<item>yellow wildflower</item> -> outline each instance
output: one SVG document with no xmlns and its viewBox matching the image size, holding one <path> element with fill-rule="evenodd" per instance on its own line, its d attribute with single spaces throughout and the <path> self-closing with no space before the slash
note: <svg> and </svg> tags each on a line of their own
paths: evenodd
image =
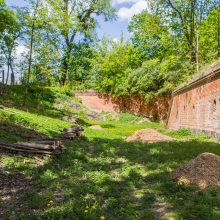
<svg viewBox="0 0 220 220">
<path fill-rule="evenodd" d="M 105 220 L 105 217 L 103 216 L 102 215 L 100 219 L 102 220 Z"/>
<path fill-rule="evenodd" d="M 50 204 L 54 203 L 51 199 L 49 202 Z"/>
<path fill-rule="evenodd" d="M 86 210 L 83 212 L 88 213 L 88 210 Z"/>
<path fill-rule="evenodd" d="M 87 204 L 86 209 L 89 209 L 88 205 Z"/>
<path fill-rule="evenodd" d="M 48 207 L 52 205 L 48 203 L 47 205 Z"/>
<path fill-rule="evenodd" d="M 94 205 L 93 204 L 92 209 L 96 209 L 96 206 Z"/>
</svg>

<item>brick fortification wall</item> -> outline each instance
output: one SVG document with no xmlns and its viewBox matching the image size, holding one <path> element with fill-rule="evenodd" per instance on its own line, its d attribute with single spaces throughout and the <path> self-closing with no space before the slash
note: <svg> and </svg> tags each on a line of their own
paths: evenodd
<svg viewBox="0 0 220 220">
<path fill-rule="evenodd" d="M 200 75 L 195 78 L 191 79 L 186 85 L 179 88 L 173 93 L 173 97 L 172 106 L 170 112 L 167 126 L 169 129 L 173 129 L 188 128 L 195 132 L 199 133 L 203 132 L 214 137 L 220 138 L 220 62 L 216 62 L 207 69 Z"/>
<path fill-rule="evenodd" d="M 89 91 L 85 92 L 80 92 L 76 93 L 76 96 L 82 100 L 83 104 L 89 108 L 90 109 L 99 112 L 121 112 L 135 114 L 145 116 L 154 119 L 163 120 L 167 120 L 169 106 L 170 96 L 166 96 L 160 97 L 154 99 L 150 102 L 146 103 L 146 102 L 143 97 L 136 95 L 138 96 L 132 95 L 128 96 L 112 97 L 111 95 L 107 94 L 103 94 L 97 93 L 93 91 Z"/>
</svg>

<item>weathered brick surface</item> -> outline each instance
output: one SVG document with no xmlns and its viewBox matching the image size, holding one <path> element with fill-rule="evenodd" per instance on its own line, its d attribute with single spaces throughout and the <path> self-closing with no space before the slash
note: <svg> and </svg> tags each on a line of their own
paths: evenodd
<svg viewBox="0 0 220 220">
<path fill-rule="evenodd" d="M 153 119 L 166 120 L 167 120 L 169 104 L 170 100 L 170 96 L 164 96 L 158 97 L 147 103 L 146 102 L 143 97 L 142 97 L 138 95 L 128 95 L 117 97 L 112 97 L 111 95 L 107 94 L 102 94 L 90 91 L 87 92 L 79 93 L 76 93 L 76 96 L 82 100 L 83 104 L 89 108 L 90 109 L 99 112 L 122 112 L 140 115 L 148 117 Z"/>
<path fill-rule="evenodd" d="M 213 68 L 209 68 L 206 73 L 198 77 L 195 80 L 191 80 L 189 84 L 181 88 L 174 93 L 173 101 L 171 109 L 169 116 L 168 124 L 167 125 L 169 129 L 173 129 L 188 128 L 196 132 L 204 132 L 212 136 L 220 137 L 220 66 L 215 64 Z"/>
<path fill-rule="evenodd" d="M 82 100 L 82 102 L 85 106 L 91 110 L 101 113 L 102 112 L 116 112 L 117 108 L 117 106 L 112 102 L 112 98 L 106 99 L 102 97 L 100 97 L 98 93 L 88 91 L 88 92 L 81 93 L 77 93 L 76 96 Z"/>
</svg>

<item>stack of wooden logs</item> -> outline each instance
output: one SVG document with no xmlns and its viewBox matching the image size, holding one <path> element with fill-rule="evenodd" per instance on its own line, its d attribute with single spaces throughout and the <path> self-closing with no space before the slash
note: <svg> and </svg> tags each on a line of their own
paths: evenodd
<svg viewBox="0 0 220 220">
<path fill-rule="evenodd" d="M 72 127 L 64 129 L 63 134 L 62 132 L 61 139 L 62 137 L 65 141 L 66 139 L 73 140 L 75 138 L 80 137 L 83 130 L 83 128 L 79 126 L 72 126 Z"/>
<path fill-rule="evenodd" d="M 55 154 L 63 152 L 66 149 L 63 143 L 69 140 L 73 140 L 75 138 L 80 137 L 83 130 L 80 126 L 72 126 L 71 128 L 65 129 L 62 133 L 60 138 L 44 138 L 37 140 L 36 140 L 29 142 L 19 142 L 12 144 L 1 144 L 0 142 L 0 148 L 6 149 L 11 151 L 15 151 L 28 153 L 47 154 Z"/>
</svg>

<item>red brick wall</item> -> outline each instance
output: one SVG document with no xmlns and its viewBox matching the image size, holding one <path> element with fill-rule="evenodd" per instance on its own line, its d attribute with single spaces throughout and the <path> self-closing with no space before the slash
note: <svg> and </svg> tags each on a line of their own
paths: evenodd
<svg viewBox="0 0 220 220">
<path fill-rule="evenodd" d="M 209 134 L 212 136 L 219 137 L 220 131 L 220 76 L 216 76 L 215 78 L 206 79 L 206 80 L 195 86 L 174 96 L 172 105 L 167 126 L 170 129 L 188 128 L 194 131 L 199 132 L 204 132 Z"/>
<path fill-rule="evenodd" d="M 112 101 L 110 96 L 109 99 L 106 99 L 102 97 L 100 97 L 100 95 L 95 92 L 87 92 L 79 93 L 81 92 L 77 93 L 76 92 L 76 97 L 80 98 L 85 106 L 91 110 L 101 113 L 102 112 L 116 112 L 117 107 Z"/>
<path fill-rule="evenodd" d="M 102 94 L 93 92 L 89 92 L 81 93 L 77 93 L 76 96 L 80 98 L 85 106 L 89 107 L 88 108 L 98 112 L 103 112 L 101 111 L 110 112 L 123 112 L 140 115 L 160 120 L 167 120 L 169 105 L 170 100 L 170 96 L 162 96 L 154 99 L 150 102 L 146 103 L 146 102 L 143 97 L 136 95 L 113 97 L 111 95 L 107 94 Z"/>
</svg>

